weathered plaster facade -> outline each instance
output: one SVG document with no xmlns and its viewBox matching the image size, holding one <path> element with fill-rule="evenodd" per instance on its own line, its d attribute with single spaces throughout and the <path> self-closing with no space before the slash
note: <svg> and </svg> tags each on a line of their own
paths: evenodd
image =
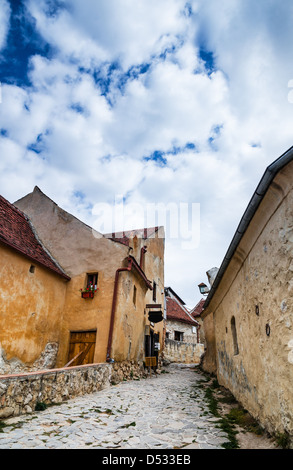
<svg viewBox="0 0 293 470">
<path fill-rule="evenodd" d="M 193 309 L 190 310 L 190 315 L 198 322 L 199 326 L 199 342 L 203 344 L 205 344 L 205 335 L 203 325 L 203 321 L 201 317 L 201 314 L 203 310 L 204 302 L 205 304 L 205 299 L 201 299 L 196 305 Z"/>
<path fill-rule="evenodd" d="M 67 286 L 70 279 L 46 250 L 37 237 L 34 228 L 24 214 L 6 200 L 0 196 L 0 303 L 0 373 L 12 373 L 22 370 L 36 370 L 40 368 L 55 367 L 60 339 L 60 333 L 63 317 Z"/>
<path fill-rule="evenodd" d="M 72 346 L 72 333 L 88 333 L 96 335 L 92 362 L 99 363 L 109 360 L 122 361 L 144 361 L 144 344 L 145 326 L 150 324 L 146 307 L 147 303 L 153 303 L 153 280 L 159 288 L 164 282 L 164 231 L 162 227 L 145 237 L 139 231 L 139 236 L 129 236 L 122 240 L 118 237 L 104 236 L 62 209 L 36 187 L 34 191 L 14 204 L 28 215 L 34 225 L 41 240 L 71 279 L 67 286 L 62 321 L 60 328 L 57 367 L 64 367 L 70 358 L 70 345 Z M 92 299 L 82 299 L 80 290 L 85 286 L 87 275 L 97 274 L 97 290 Z M 159 333 L 161 345 L 163 340 L 163 321 L 151 326 L 154 332 Z M 162 289 L 157 288 L 157 303 L 163 304 L 164 294 Z M 131 269 L 117 273 L 118 269 L 129 267 L 130 262 Z M 141 258 L 141 249 L 145 245 L 146 252 Z M 111 340 L 110 333 L 112 327 Z"/>
<path fill-rule="evenodd" d="M 208 301 L 203 314 L 207 350 L 204 357 L 203 366 L 206 371 L 216 373 L 220 384 L 230 389 L 234 395 L 253 416 L 267 429 L 271 432 L 287 433 L 293 437 L 293 399 L 291 387 L 293 379 L 293 362 L 292 358 L 293 338 L 293 164 L 292 158 L 274 176 L 240 239 L 233 255 Z"/>
<path fill-rule="evenodd" d="M 37 264 L 33 273 L 30 272 L 31 261 L 4 245 L 0 245 L 0 254 L 1 264 L 0 275 L 1 279 L 0 296 L 1 305 L 0 328 L 0 373 L 6 373 L 12 370 L 23 369 L 25 364 L 30 364 L 31 368 L 55 366 L 57 354 L 64 309 L 67 281 Z M 46 357 L 42 359 L 41 355 L 47 349 Z"/>
</svg>

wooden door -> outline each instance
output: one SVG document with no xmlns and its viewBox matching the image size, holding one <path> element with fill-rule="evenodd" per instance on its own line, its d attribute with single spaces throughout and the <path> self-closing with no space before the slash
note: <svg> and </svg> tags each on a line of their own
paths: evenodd
<svg viewBox="0 0 293 470">
<path fill-rule="evenodd" d="M 96 331 L 82 331 L 80 332 L 71 332 L 70 335 L 69 353 L 67 366 L 74 366 L 93 363 L 94 359 L 94 355 L 96 340 Z"/>
</svg>

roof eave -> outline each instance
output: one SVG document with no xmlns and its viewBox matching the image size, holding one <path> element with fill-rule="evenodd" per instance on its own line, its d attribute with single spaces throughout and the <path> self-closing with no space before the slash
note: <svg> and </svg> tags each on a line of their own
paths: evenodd
<svg viewBox="0 0 293 470">
<path fill-rule="evenodd" d="M 44 263 L 43 263 L 39 260 L 37 260 L 33 257 L 30 256 L 22 250 L 11 243 L 0 236 L 0 242 L 19 253 L 20 254 L 28 259 L 34 263 L 39 265 L 53 273 L 58 275 L 69 281 L 71 278 L 67 275 L 61 271 L 56 270 L 48 266 Z"/>
</svg>

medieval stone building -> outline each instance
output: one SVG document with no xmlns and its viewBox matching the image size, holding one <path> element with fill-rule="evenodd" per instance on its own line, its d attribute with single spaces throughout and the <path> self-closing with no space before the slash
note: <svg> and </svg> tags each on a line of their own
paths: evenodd
<svg viewBox="0 0 293 470">
<path fill-rule="evenodd" d="M 163 342 L 164 272 L 164 228 L 145 229 L 106 236 L 97 232 L 60 207 L 36 187 L 34 191 L 12 205 L 1 198 L 3 209 L 0 214 L 0 248 L 3 255 L 0 260 L 0 291 L 1 303 L 0 332 L 1 356 L 6 365 L 2 373 L 15 372 L 14 365 L 18 364 L 17 370 L 35 370 L 36 366 L 61 367 L 94 363 L 131 361 L 142 366 L 146 356 L 156 357 L 154 343 Z"/>
<path fill-rule="evenodd" d="M 207 345 L 203 363 L 204 369 L 217 375 L 219 383 L 231 390 L 234 395 L 253 416 L 270 432 L 286 433 L 293 437 L 293 397 L 292 393 L 293 371 L 293 174 L 293 148 L 291 148 L 267 168 L 241 220 L 206 300 L 202 314 Z"/>
<path fill-rule="evenodd" d="M 166 328 L 166 335 L 164 353 L 164 357 L 165 361 L 172 362 L 194 364 L 199 364 L 203 350 L 203 344 L 200 343 L 200 324 L 191 315 L 184 302 L 170 286 L 165 289 L 165 306 Z"/>
</svg>

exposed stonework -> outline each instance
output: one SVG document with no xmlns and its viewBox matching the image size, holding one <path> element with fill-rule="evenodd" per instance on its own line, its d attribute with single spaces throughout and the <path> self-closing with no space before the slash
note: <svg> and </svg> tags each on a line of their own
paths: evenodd
<svg viewBox="0 0 293 470">
<path fill-rule="evenodd" d="M 65 369 L 58 369 L 40 372 L 14 375 L 8 375 L 0 377 L 0 419 L 4 419 L 10 417 L 30 413 L 35 410 L 38 403 L 51 404 L 57 404 L 78 396 L 94 392 L 102 389 L 110 385 L 112 369 L 110 365 L 106 364 L 94 364 L 96 365 L 74 367 Z"/>
<path fill-rule="evenodd" d="M 199 364 L 202 356 L 204 352 L 204 345 L 197 343 L 197 344 L 178 341 L 167 339 L 165 340 L 164 356 L 164 360 L 169 362 L 173 362 L 191 364 Z"/>
<path fill-rule="evenodd" d="M 52 342 L 54 343 L 47 343 L 44 350 L 41 354 L 39 358 L 31 365 L 25 364 L 17 358 L 7 359 L 4 349 L 0 347 L 0 374 L 16 374 L 54 368 L 56 365 L 56 361 L 58 350 L 58 343 Z"/>
<path fill-rule="evenodd" d="M 104 363 L 79 366 L 52 370 L 4 375 L 0 376 L 0 419 L 5 419 L 9 417 L 23 415 L 34 411 L 38 403 L 47 405 L 61 403 L 75 397 L 95 392 L 111 385 L 114 385 L 125 380 L 138 380 L 148 375 L 148 369 L 144 368 L 143 362 L 127 361 L 110 364 Z"/>
<path fill-rule="evenodd" d="M 112 384 L 118 383 L 124 380 L 132 379 L 137 380 L 141 378 L 146 376 L 148 371 L 144 367 L 142 362 L 135 363 L 134 361 L 125 361 L 112 364 L 112 371 L 111 380 Z"/>
<path fill-rule="evenodd" d="M 166 332 L 169 333 L 168 339 L 177 341 L 178 342 L 175 338 L 175 332 L 179 332 L 181 333 L 183 337 L 183 341 L 186 343 L 197 344 L 198 342 L 197 333 L 197 329 L 194 325 L 194 330 L 193 330 L 191 325 L 176 321 L 170 321 L 169 319 L 166 325 Z"/>
</svg>

